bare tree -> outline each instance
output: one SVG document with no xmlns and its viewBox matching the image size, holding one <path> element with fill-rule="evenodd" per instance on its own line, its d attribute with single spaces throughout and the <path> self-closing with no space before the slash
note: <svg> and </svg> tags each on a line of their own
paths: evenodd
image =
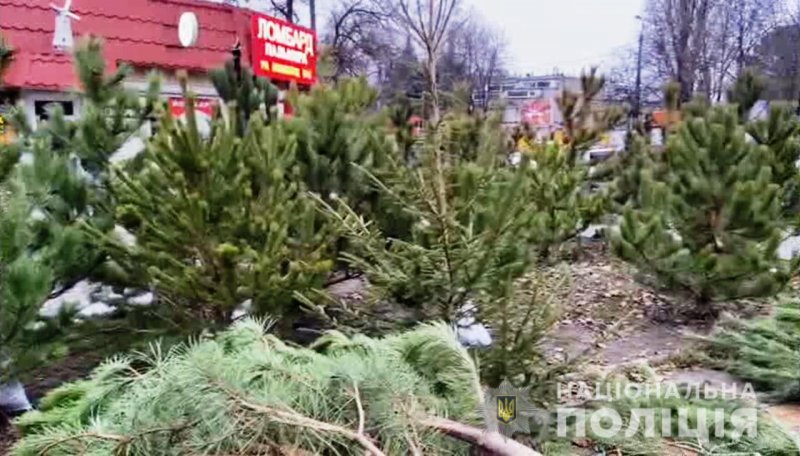
<svg viewBox="0 0 800 456">
<path fill-rule="evenodd" d="M 425 70 L 431 101 L 432 114 L 430 120 L 434 123 L 438 123 L 440 117 L 440 96 L 438 86 L 438 64 L 446 37 L 456 18 L 458 9 L 462 2 L 461 0 L 397 0 L 393 1 L 380 1 L 382 5 L 390 7 L 388 16 L 401 28 L 409 31 L 423 50 L 425 55 Z"/>
<path fill-rule="evenodd" d="M 645 17 L 648 57 L 655 65 L 656 71 L 662 78 L 675 80 L 681 87 L 681 99 L 686 102 L 694 91 L 700 91 L 719 100 L 725 92 L 726 87 L 744 67 L 752 63 L 756 48 L 766 35 L 776 26 L 783 0 L 648 0 L 645 9 Z"/>
<path fill-rule="evenodd" d="M 453 39 L 464 65 L 465 75 L 473 90 L 486 90 L 502 73 L 506 57 L 507 39 L 501 32 L 485 23 L 475 14 L 470 14 L 462 26 L 458 28 Z"/>
<path fill-rule="evenodd" d="M 649 50 L 660 71 L 665 77 L 675 80 L 681 86 L 681 98 L 684 102 L 691 98 L 698 81 L 708 69 L 708 63 L 703 57 L 708 53 L 708 32 L 709 20 L 715 0 L 648 0 L 645 10 L 646 34 Z"/>
<path fill-rule="evenodd" d="M 385 58 L 391 58 L 393 37 L 391 33 L 386 33 L 386 23 L 388 19 L 383 10 L 370 0 L 341 0 L 338 4 L 331 9 L 324 35 L 326 43 L 329 45 L 331 54 L 335 64 L 334 78 L 350 75 L 364 74 L 368 68 L 376 59 Z"/>
</svg>

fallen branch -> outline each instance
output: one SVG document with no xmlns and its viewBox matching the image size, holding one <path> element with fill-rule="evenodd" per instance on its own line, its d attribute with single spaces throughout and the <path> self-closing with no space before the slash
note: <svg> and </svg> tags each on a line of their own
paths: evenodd
<svg viewBox="0 0 800 456">
<path fill-rule="evenodd" d="M 528 447 L 512 439 L 506 437 L 497 432 L 492 432 L 465 424 L 442 418 L 436 417 L 429 417 L 420 421 L 422 425 L 433 429 L 441 433 L 462 441 L 470 443 L 499 456 L 542 456 L 541 454 Z"/>
</svg>

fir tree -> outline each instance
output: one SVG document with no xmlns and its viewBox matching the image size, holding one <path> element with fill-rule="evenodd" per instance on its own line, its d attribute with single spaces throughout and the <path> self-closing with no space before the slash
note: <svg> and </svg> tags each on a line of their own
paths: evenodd
<svg viewBox="0 0 800 456">
<path fill-rule="evenodd" d="M 117 220 L 137 237 L 137 245 L 132 247 L 115 244 L 113 257 L 129 274 L 130 279 L 146 284 L 153 281 L 169 306 L 173 319 L 189 324 L 193 321 L 202 325 L 226 325 L 239 304 L 250 299 L 253 313 L 289 317 L 299 310 L 294 302 L 293 293 L 321 287 L 332 265 L 327 243 L 330 239 L 320 222 L 314 204 L 306 198 L 296 161 L 297 142 L 282 122 L 267 126 L 261 114 L 256 113 L 240 139 L 236 106 L 229 107 L 229 114 L 214 120 L 210 137 L 203 140 L 198 130 L 191 96 L 187 96 L 187 122 L 180 122 L 166 115 L 144 155 L 141 171 L 119 172 L 112 192 L 118 201 Z"/>
<path fill-rule="evenodd" d="M 716 302 L 754 296 L 770 295 L 782 288 L 796 266 L 778 261 L 777 250 L 783 225 L 781 219 L 781 188 L 774 182 L 773 167 L 776 158 L 771 148 L 748 141 L 736 105 L 710 108 L 699 117 L 702 108 L 698 107 L 669 139 L 665 152 L 664 172 L 658 177 L 649 169 L 643 173 L 639 201 L 642 207 L 625 210 L 615 246 L 618 253 L 648 271 L 652 272 L 668 286 L 687 291 L 694 299 L 693 314 L 716 315 L 718 308 Z"/>
</svg>

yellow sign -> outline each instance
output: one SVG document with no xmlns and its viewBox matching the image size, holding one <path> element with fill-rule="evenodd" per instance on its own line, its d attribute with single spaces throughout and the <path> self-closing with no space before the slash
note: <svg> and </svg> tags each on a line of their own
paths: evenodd
<svg viewBox="0 0 800 456">
<path fill-rule="evenodd" d="M 514 421 L 517 417 L 517 396 L 497 396 L 497 419 L 503 423 L 508 424 Z"/>
<path fill-rule="evenodd" d="M 532 153 L 535 149 L 528 138 L 523 136 L 517 142 L 517 151 L 523 153 Z"/>
</svg>

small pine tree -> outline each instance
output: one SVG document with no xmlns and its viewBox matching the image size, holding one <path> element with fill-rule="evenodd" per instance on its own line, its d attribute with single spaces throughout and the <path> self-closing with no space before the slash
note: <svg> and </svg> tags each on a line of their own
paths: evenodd
<svg viewBox="0 0 800 456">
<path fill-rule="evenodd" d="M 455 322 L 461 309 L 468 301 L 491 302 L 493 298 L 506 292 L 508 281 L 520 277 L 531 260 L 528 245 L 531 217 L 523 197 L 525 172 L 502 167 L 500 151 L 493 147 L 483 147 L 492 143 L 491 138 L 472 145 L 472 151 L 456 149 L 461 153 L 448 153 L 448 147 L 467 143 L 449 142 L 451 121 L 446 118 L 439 127 L 427 137 L 421 161 L 417 167 L 409 167 L 395 158 L 382 179 L 362 168 L 384 194 L 413 219 L 413 227 L 407 239 L 387 239 L 379 228 L 341 201 L 338 210 L 328 207 L 338 218 L 348 238 L 354 245 L 354 253 L 346 253 L 345 257 L 356 269 L 365 271 L 371 283 L 382 295 L 420 311 L 421 318 L 436 318 Z"/>
<path fill-rule="evenodd" d="M 581 91 L 575 92 L 565 89 L 559 99 L 558 104 L 562 114 L 564 128 L 568 141 L 567 148 L 569 152 L 567 162 L 571 166 L 575 166 L 580 160 L 583 154 L 598 142 L 605 133 L 621 120 L 623 114 L 622 110 L 612 106 L 600 109 L 598 103 L 605 86 L 605 78 L 597 75 L 597 68 L 591 68 L 589 72 L 581 75 Z"/>
<path fill-rule="evenodd" d="M 614 242 L 617 253 L 646 270 L 652 272 L 668 286 L 687 291 L 694 299 L 693 313 L 701 315 L 716 315 L 719 309 L 715 302 L 776 293 L 786 282 L 797 265 L 782 263 L 776 256 L 783 224 L 780 215 L 780 187 L 774 183 L 773 168 L 776 157 L 771 149 L 748 141 L 736 106 L 726 106 L 707 109 L 701 116 L 702 107 L 694 106 L 695 111 L 670 138 L 665 151 L 664 173 L 656 177 L 651 168 L 643 173 L 638 208 L 628 208 L 623 215 L 619 233 Z"/>
<path fill-rule="evenodd" d="M 592 223 L 606 213 L 609 200 L 605 192 L 589 189 L 589 167 L 585 163 L 571 163 L 574 150 L 568 147 L 545 146 L 536 154 L 532 166 L 526 167 L 525 195 L 533 221 L 530 235 L 541 260 L 548 261 L 552 259 L 553 255 L 565 242 L 573 240 Z"/>
<path fill-rule="evenodd" d="M 554 282 L 532 269 L 537 260 L 534 248 L 535 213 L 528 198 L 529 163 L 526 159 L 519 167 L 507 166 L 504 136 L 497 120 L 465 119 L 463 114 L 447 113 L 440 124 L 422 140 L 417 164 L 409 166 L 401 157 L 394 157 L 380 178 L 364 169 L 384 197 L 393 203 L 409 221 L 410 230 L 401 237 L 392 236 L 378 223 L 363 216 L 340 200 L 334 205 L 318 200 L 337 221 L 353 248 L 342 255 L 355 270 L 363 271 L 369 281 L 376 303 L 392 302 L 402 308 L 402 313 L 382 313 L 375 310 L 367 321 L 360 323 L 369 330 L 413 324 L 420 320 L 439 319 L 468 328 L 477 321 L 493 329 L 492 346 L 479 354 L 489 367 L 483 378 L 495 387 L 506 377 L 515 383 L 529 385 L 536 382 L 544 369 L 538 341 L 553 324 L 555 311 L 553 296 L 562 290 L 547 289 L 546 284 L 558 289 Z"/>
<path fill-rule="evenodd" d="M 130 69 L 122 65 L 114 74 L 106 75 L 101 39 L 90 37 L 78 44 L 74 55 L 77 74 L 82 91 L 82 115 L 74 120 L 66 120 L 59 106 L 49 113 L 49 119 L 34 131 L 26 122 L 20 111 L 15 117 L 15 128 L 20 134 L 19 142 L 13 147 L 18 151 L 25 150 L 32 160 L 21 162 L 15 177 L 31 204 L 41 216 L 41 222 L 35 225 L 34 248 L 43 248 L 55 242 L 56 236 L 69 236 L 77 242 L 70 242 L 73 250 L 62 252 L 62 257 L 54 259 L 54 274 L 59 283 L 65 287 L 90 275 L 102 276 L 105 257 L 92 238 L 84 233 L 82 225 L 87 224 L 104 233 L 113 229 L 113 210 L 114 202 L 109 193 L 110 177 L 110 158 L 127 141 L 133 137 L 150 117 L 160 91 L 157 79 L 152 78 L 145 97 L 124 88 L 123 82 Z"/>
<path fill-rule="evenodd" d="M 40 309 L 52 288 L 53 275 L 50 263 L 54 253 L 59 252 L 56 246 L 33 253 L 30 250 L 33 232 L 31 228 L 32 219 L 29 206 L 21 194 L 15 193 L 3 201 L 0 216 L 0 385 L 9 380 L 18 379 L 28 371 L 47 360 L 64 353 L 66 348 L 60 336 L 69 320 L 69 312 L 66 308 L 56 319 L 45 319 L 40 317 Z"/>
<path fill-rule="evenodd" d="M 393 151 L 384 129 L 384 119 L 378 115 L 375 106 L 378 93 L 363 79 L 342 79 L 332 87 L 321 85 L 315 87 L 306 95 L 295 93 L 289 98 L 295 110 L 287 126 L 298 139 L 297 159 L 302 176 L 309 190 L 318 194 L 327 200 L 333 195 L 345 199 L 359 208 L 369 200 L 372 192 L 362 173 L 358 171 L 357 166 L 373 169 L 379 169 L 385 161 L 385 156 Z"/>
<path fill-rule="evenodd" d="M 219 96 L 228 105 L 235 106 L 238 117 L 237 123 L 239 130 L 238 134 L 242 137 L 251 117 L 255 112 L 261 112 L 268 122 L 275 120 L 276 114 L 273 109 L 278 100 L 278 89 L 266 79 L 253 76 L 251 68 L 243 67 L 232 60 L 226 62 L 223 68 L 210 71 L 209 76 Z"/>
<path fill-rule="evenodd" d="M 153 281 L 172 311 L 172 318 L 189 323 L 194 319 L 202 325 L 227 325 L 238 305 L 251 299 L 253 313 L 288 317 L 298 311 L 292 293 L 321 287 L 332 265 L 327 244 L 330 240 L 320 222 L 315 206 L 305 195 L 295 158 L 297 143 L 282 122 L 267 126 L 261 114 L 255 113 L 243 136 L 239 137 L 237 109 L 231 105 L 228 115 L 215 120 L 208 140 L 201 137 L 193 109 L 193 97 L 187 95 L 187 120 L 184 124 L 166 115 L 144 155 L 141 171 L 120 171 L 112 191 L 118 202 L 116 219 L 136 236 L 137 246 L 130 247 L 114 244 L 113 256 L 130 274 L 131 279 L 147 283 Z"/>
</svg>

